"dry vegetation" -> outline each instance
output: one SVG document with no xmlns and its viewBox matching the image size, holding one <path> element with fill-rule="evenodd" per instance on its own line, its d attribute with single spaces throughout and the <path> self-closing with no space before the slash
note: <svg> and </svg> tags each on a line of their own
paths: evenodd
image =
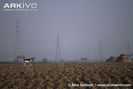
<svg viewBox="0 0 133 89">
<path fill-rule="evenodd" d="M 81 83 L 84 84 L 133 84 L 133 65 L 132 63 L 128 64 L 116 63 L 104 63 L 100 64 L 90 63 L 36 63 L 31 66 L 24 67 L 24 65 L 22 64 L 0 64 L 0 89 L 132 89 L 133 87 L 95 87 L 97 86 L 91 87 L 74 87 L 68 85 L 75 84 Z"/>
</svg>

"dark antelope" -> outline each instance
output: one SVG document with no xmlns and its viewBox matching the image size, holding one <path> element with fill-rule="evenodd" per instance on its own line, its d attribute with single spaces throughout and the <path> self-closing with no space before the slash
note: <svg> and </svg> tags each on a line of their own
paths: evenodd
<svg viewBox="0 0 133 89">
<path fill-rule="evenodd" d="M 31 58 L 27 58 L 23 57 L 24 62 L 24 66 L 28 68 L 32 66 L 32 59 Z"/>
</svg>

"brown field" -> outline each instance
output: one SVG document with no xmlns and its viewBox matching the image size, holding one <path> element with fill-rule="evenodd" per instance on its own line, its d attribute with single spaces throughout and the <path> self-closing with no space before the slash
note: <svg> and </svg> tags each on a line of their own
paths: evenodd
<svg viewBox="0 0 133 89">
<path fill-rule="evenodd" d="M 133 89 L 133 65 L 132 63 L 128 64 L 116 63 L 104 63 L 100 64 L 90 63 L 35 63 L 30 66 L 28 64 L 25 68 L 23 64 L 0 64 L 0 89 Z M 97 84 L 132 84 L 132 86 L 122 86 L 118 87 L 114 86 L 107 87 L 97 86 Z M 74 88 L 74 84 L 94 84 L 93 87 L 89 86 L 75 86 Z"/>
</svg>

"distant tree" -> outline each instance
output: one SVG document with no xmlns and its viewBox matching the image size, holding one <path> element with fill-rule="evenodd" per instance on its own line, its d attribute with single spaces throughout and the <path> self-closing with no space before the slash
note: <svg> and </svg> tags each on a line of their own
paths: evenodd
<svg viewBox="0 0 133 89">
<path fill-rule="evenodd" d="M 89 59 L 87 58 L 81 58 L 81 61 L 87 61 Z"/>
<path fill-rule="evenodd" d="M 48 61 L 47 58 L 43 58 L 42 60 L 43 62 L 47 62 Z"/>
<path fill-rule="evenodd" d="M 65 60 L 60 60 L 61 63 L 65 62 L 63 61 Z"/>
</svg>

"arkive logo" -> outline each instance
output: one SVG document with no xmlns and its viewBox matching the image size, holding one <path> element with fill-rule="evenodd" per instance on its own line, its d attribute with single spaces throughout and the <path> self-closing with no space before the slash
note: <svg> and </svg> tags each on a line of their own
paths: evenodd
<svg viewBox="0 0 133 89">
<path fill-rule="evenodd" d="M 3 6 L 3 11 L 37 11 L 38 4 L 36 3 L 31 2 L 33 3 L 31 3 L 27 2 L 29 3 L 23 2 L 19 2 L 21 3 L 5 3 Z"/>
</svg>

